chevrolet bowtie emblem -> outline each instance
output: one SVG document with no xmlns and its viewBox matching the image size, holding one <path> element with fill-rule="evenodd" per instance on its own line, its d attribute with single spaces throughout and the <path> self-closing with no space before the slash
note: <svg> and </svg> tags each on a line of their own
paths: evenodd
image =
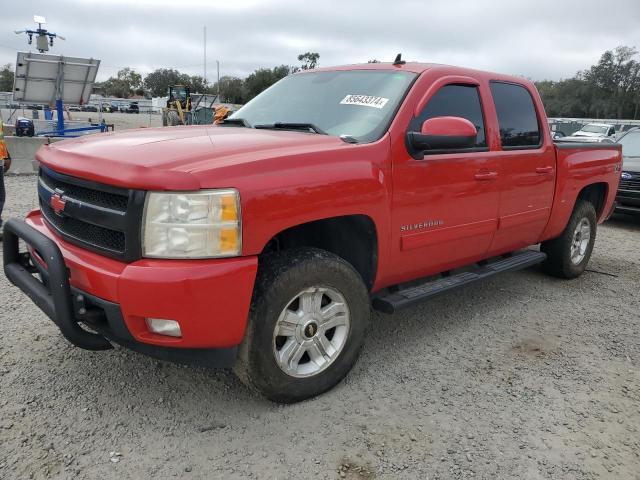
<svg viewBox="0 0 640 480">
<path fill-rule="evenodd" d="M 63 199 L 59 193 L 56 193 L 51 196 L 50 201 L 50 205 L 51 207 L 57 215 L 61 216 L 63 211 L 64 211 L 66 205 L 66 201 Z"/>
</svg>

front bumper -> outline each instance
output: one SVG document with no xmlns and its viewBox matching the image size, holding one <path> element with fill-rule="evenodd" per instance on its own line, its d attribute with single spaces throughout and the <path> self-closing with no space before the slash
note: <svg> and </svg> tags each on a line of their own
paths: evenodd
<svg viewBox="0 0 640 480">
<path fill-rule="evenodd" d="M 128 264 L 93 253 L 65 242 L 48 229 L 37 210 L 29 214 L 25 222 L 13 219 L 6 223 L 4 241 L 4 268 L 8 279 L 26 293 L 58 326 L 65 337 L 75 345 L 92 350 L 111 348 L 109 340 L 134 350 L 156 357 L 180 362 L 227 366 L 234 362 L 236 346 L 241 342 L 244 335 L 257 267 L 257 257 L 211 260 L 142 260 Z M 182 337 L 178 338 L 155 334 L 148 330 L 145 318 L 159 318 L 175 320 L 181 325 Z M 20 253 L 18 247 L 19 239 L 25 240 L 29 251 Z M 98 333 L 91 333 L 82 328 L 78 322 L 85 324 Z M 41 282 L 35 277 L 34 273 L 40 273 Z"/>
<path fill-rule="evenodd" d="M 624 189 L 620 188 L 617 193 L 616 198 L 616 211 L 621 213 L 625 213 L 635 215 L 640 215 L 640 190 Z"/>
</svg>

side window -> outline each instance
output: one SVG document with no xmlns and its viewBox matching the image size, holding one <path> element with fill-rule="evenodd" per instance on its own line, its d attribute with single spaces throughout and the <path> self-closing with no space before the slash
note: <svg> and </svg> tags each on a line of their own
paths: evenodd
<svg viewBox="0 0 640 480">
<path fill-rule="evenodd" d="M 419 132 L 424 121 L 435 117 L 450 116 L 462 117 L 472 122 L 475 126 L 478 132 L 477 139 L 475 147 L 486 147 L 486 140 L 483 115 L 479 93 L 477 87 L 470 85 L 465 85 L 451 84 L 443 87 L 431 98 L 418 117 L 413 120 L 410 125 L 410 130 Z"/>
<path fill-rule="evenodd" d="M 528 90 L 520 85 L 491 81 L 490 86 L 497 113 L 502 147 L 513 148 L 528 148 L 540 146 L 541 141 L 541 132 L 533 100 Z"/>
</svg>

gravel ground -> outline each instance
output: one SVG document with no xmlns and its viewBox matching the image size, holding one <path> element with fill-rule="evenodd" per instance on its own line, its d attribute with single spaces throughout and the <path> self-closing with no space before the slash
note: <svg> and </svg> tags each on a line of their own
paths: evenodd
<svg viewBox="0 0 640 480">
<path fill-rule="evenodd" d="M 554 280 L 533 269 L 510 274 L 441 297 L 392 316 L 375 313 L 361 360 L 344 382 L 322 397 L 291 406 L 277 406 L 249 392 L 231 373 L 166 364 L 122 349 L 99 353 L 80 350 L 65 342 L 51 322 L 22 294 L 0 277 L 0 479 L 46 478 L 131 479 L 144 478 L 261 478 L 436 479 L 461 478 L 640 479 L 640 248 L 640 223 L 621 216 L 601 227 L 589 272 L 575 281 Z M 6 216 L 23 216 L 35 203 L 35 176 L 8 178 L 9 202 Z"/>
</svg>

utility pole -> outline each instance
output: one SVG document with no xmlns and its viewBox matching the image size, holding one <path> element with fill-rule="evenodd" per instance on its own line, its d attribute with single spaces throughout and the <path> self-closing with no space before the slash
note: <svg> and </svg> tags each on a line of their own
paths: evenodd
<svg viewBox="0 0 640 480">
<path fill-rule="evenodd" d="M 218 60 L 216 60 L 217 72 L 217 102 L 220 102 L 220 65 Z"/>
<path fill-rule="evenodd" d="M 203 28 L 204 50 L 204 77 L 203 77 L 205 89 L 207 86 L 207 64 L 206 49 L 207 43 L 206 28 L 206 24 Z M 203 92 L 201 93 L 205 93 L 207 92 Z"/>
</svg>

